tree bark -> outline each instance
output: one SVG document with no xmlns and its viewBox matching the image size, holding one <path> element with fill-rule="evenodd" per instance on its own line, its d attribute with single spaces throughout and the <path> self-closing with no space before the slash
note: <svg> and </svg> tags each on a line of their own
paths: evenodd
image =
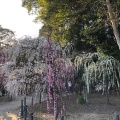
<svg viewBox="0 0 120 120">
<path fill-rule="evenodd" d="M 112 9 L 110 2 L 110 0 L 106 0 L 106 4 L 108 9 L 108 12 L 112 26 L 114 35 L 115 35 L 116 41 L 118 45 L 120 51 L 120 35 L 118 29 L 117 20 Z"/>
</svg>

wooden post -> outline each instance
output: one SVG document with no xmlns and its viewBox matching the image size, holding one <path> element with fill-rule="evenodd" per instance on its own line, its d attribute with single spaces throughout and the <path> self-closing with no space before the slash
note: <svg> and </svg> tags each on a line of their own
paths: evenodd
<svg viewBox="0 0 120 120">
<path fill-rule="evenodd" d="M 23 100 L 21 100 L 21 109 L 20 113 L 21 111 L 20 116 L 23 117 Z"/>
<path fill-rule="evenodd" d="M 64 115 L 62 113 L 60 116 L 60 120 L 64 120 Z"/>
<path fill-rule="evenodd" d="M 26 97 L 24 97 L 24 110 L 25 112 L 26 101 Z"/>
<path fill-rule="evenodd" d="M 41 92 L 40 90 L 39 102 L 39 105 L 42 101 L 41 100 Z"/>
<path fill-rule="evenodd" d="M 25 105 L 24 108 L 25 108 L 24 115 L 24 120 L 27 120 L 27 105 Z"/>
<path fill-rule="evenodd" d="M 31 104 L 33 107 L 33 96 L 32 94 Z"/>
<path fill-rule="evenodd" d="M 115 120 L 119 120 L 119 115 L 117 113 L 116 116 Z"/>
<path fill-rule="evenodd" d="M 30 120 L 33 120 L 33 113 L 30 113 Z"/>
</svg>

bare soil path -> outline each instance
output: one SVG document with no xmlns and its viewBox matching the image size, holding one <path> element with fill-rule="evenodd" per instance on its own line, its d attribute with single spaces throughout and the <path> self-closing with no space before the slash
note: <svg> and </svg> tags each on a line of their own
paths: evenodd
<svg viewBox="0 0 120 120">
<path fill-rule="evenodd" d="M 24 96 L 21 96 L 19 97 L 15 100 L 9 100 L 4 97 L 0 97 L 0 120 L 18 120 L 18 116 L 20 111 L 21 101 L 21 99 L 24 99 Z M 30 104 L 31 100 L 31 96 L 27 96 L 27 102 L 26 100 L 27 104 Z"/>
<path fill-rule="evenodd" d="M 77 96 L 75 95 L 71 95 L 69 100 L 65 97 L 64 96 L 64 100 L 66 111 L 64 114 L 65 118 L 64 120 L 115 120 L 116 113 L 119 114 L 120 114 L 120 96 L 114 95 L 110 96 L 110 104 L 107 104 L 107 100 L 106 96 L 99 95 L 99 97 L 95 94 L 89 96 L 89 102 L 85 104 L 81 105 L 76 103 L 76 100 Z M 20 109 L 20 105 L 21 97 L 19 97 L 14 101 L 12 101 L 0 102 L 0 120 L 18 120 L 18 116 Z M 40 117 L 45 118 L 42 120 L 53 120 L 53 116 L 52 114 L 47 116 L 46 105 L 46 101 L 44 101 L 37 107 L 40 109 L 36 109 L 36 113 L 33 115 L 36 115 L 39 119 Z M 27 104 L 30 104 L 31 102 L 31 96 L 27 96 Z"/>
<path fill-rule="evenodd" d="M 66 110 L 64 114 L 65 120 L 115 120 L 116 114 L 120 115 L 120 96 L 110 96 L 110 104 L 107 104 L 107 100 L 106 96 L 93 94 L 94 95 L 90 95 L 88 99 L 89 100 L 88 103 L 84 104 L 80 105 L 82 104 L 77 104 L 76 100 L 77 98 L 77 96 L 73 95 L 70 96 L 70 100 L 67 99 L 67 97 L 64 97 L 64 101 L 65 107 Z M 46 118 L 47 114 L 45 113 L 47 113 L 46 106 L 46 102 L 43 102 L 39 108 L 39 110 L 37 107 L 36 111 L 38 110 L 37 116 L 42 116 Z M 53 120 L 53 116 L 51 115 L 49 116 L 48 116 L 46 120 Z M 51 113 L 53 113 L 53 109 L 52 108 Z"/>
</svg>

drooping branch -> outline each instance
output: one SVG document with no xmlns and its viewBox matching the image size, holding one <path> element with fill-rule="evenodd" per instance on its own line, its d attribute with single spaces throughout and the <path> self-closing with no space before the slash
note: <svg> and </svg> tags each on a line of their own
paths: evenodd
<svg viewBox="0 0 120 120">
<path fill-rule="evenodd" d="M 79 74 L 81 71 L 81 76 L 82 80 L 86 83 L 87 91 L 88 92 L 89 92 L 89 88 L 92 83 L 95 83 L 96 83 L 96 86 L 94 86 L 94 84 L 93 85 L 93 86 L 96 87 L 95 91 L 96 90 L 103 90 L 104 92 L 106 86 L 109 91 L 110 87 L 117 86 L 117 89 L 120 89 L 119 86 L 119 82 L 120 74 L 119 69 L 120 71 L 120 62 L 113 58 L 114 57 L 106 56 L 101 56 L 100 54 L 94 53 L 92 54 L 84 54 L 76 57 L 75 60 L 75 65 L 78 72 Z M 94 55 L 98 55 L 98 58 L 97 62 L 95 62 L 92 60 Z M 107 79 L 107 84 L 106 82 Z"/>
</svg>

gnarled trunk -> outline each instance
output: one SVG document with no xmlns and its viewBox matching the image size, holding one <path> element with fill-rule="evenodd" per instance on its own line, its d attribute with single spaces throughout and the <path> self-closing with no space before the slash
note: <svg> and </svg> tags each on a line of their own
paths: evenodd
<svg viewBox="0 0 120 120">
<path fill-rule="evenodd" d="M 112 25 L 114 36 L 115 34 L 116 41 L 118 45 L 118 46 L 120 50 L 120 35 L 118 29 L 117 20 L 112 9 L 110 2 L 110 0 L 106 0 L 106 4 L 107 6 L 110 19 Z"/>
</svg>

